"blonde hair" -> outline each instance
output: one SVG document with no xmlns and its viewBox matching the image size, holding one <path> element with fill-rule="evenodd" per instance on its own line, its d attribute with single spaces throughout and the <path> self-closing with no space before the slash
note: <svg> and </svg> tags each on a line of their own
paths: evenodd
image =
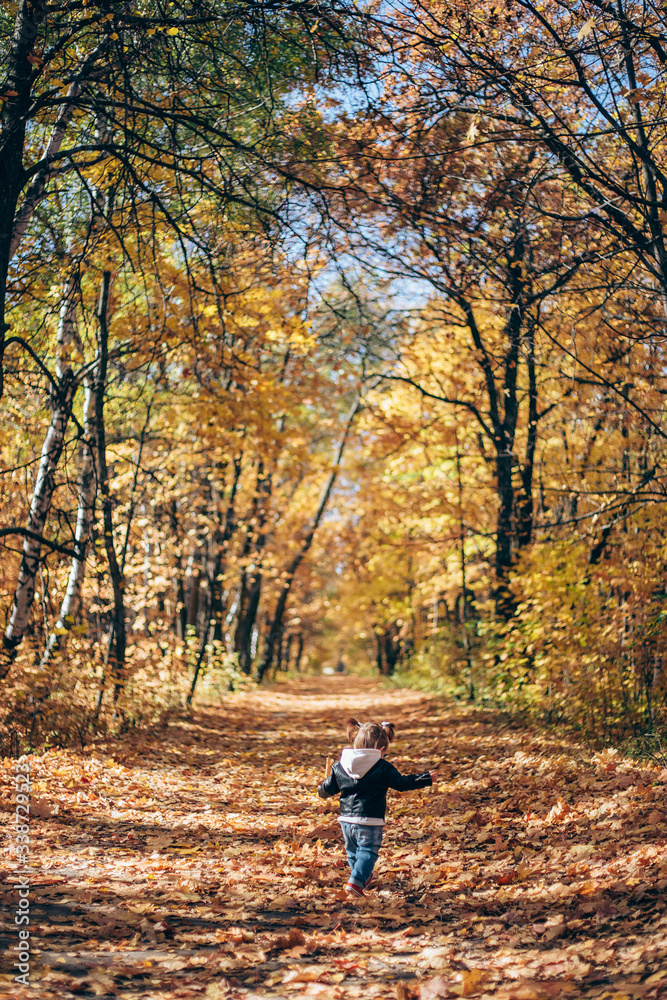
<svg viewBox="0 0 667 1000">
<path fill-rule="evenodd" d="M 348 720 L 348 737 L 353 743 L 353 749 L 379 749 L 388 748 L 390 741 L 394 739 L 395 729 L 393 723 L 388 722 L 378 723 L 370 722 L 362 724 L 352 718 Z"/>
</svg>

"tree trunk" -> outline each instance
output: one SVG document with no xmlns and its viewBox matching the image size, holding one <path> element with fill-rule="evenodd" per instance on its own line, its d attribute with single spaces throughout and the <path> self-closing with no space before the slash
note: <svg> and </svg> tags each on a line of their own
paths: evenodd
<svg viewBox="0 0 667 1000">
<path fill-rule="evenodd" d="M 384 666 L 383 643 L 382 631 L 380 629 L 377 625 L 374 630 L 376 641 L 376 666 L 379 674 L 384 675 Z"/>
<path fill-rule="evenodd" d="M 81 62 L 69 87 L 59 111 L 46 148 L 39 159 L 43 166 L 34 175 L 23 197 L 20 207 L 15 215 L 11 231 L 10 258 L 14 256 L 18 248 L 37 207 L 46 195 L 47 185 L 54 172 L 52 161 L 60 152 L 67 130 L 75 111 L 77 99 L 81 94 L 83 82 L 90 76 L 99 56 L 109 48 L 109 36 L 105 36 L 95 48 Z"/>
<path fill-rule="evenodd" d="M 3 390 L 2 378 L 5 338 L 7 327 L 5 318 L 8 269 L 11 257 L 11 246 L 18 199 L 25 180 L 24 167 L 24 151 L 26 128 L 31 98 L 31 88 L 34 70 L 30 61 L 40 27 L 46 16 L 47 8 L 45 0 L 20 0 L 15 20 L 15 26 L 6 60 L 6 75 L 3 86 L 5 93 L 0 113 L 0 398 Z"/>
<path fill-rule="evenodd" d="M 190 708 L 195 692 L 197 683 L 205 655 L 207 646 L 209 642 L 211 629 L 211 616 L 210 612 L 211 606 L 211 593 L 210 588 L 207 591 L 207 625 L 203 628 L 197 657 L 191 685 L 186 700 L 186 706 Z"/>
<path fill-rule="evenodd" d="M 515 233 L 511 258 L 508 263 L 507 284 L 510 296 L 504 334 L 508 345 L 503 362 L 503 382 L 499 382 L 496 365 L 491 354 L 485 345 L 473 308 L 462 293 L 453 291 L 452 296 L 464 313 L 485 381 L 488 406 L 488 417 L 495 454 L 498 507 L 496 526 L 495 583 L 495 601 L 496 613 L 506 620 L 513 614 L 513 601 L 509 586 L 509 574 L 512 563 L 512 547 L 514 532 L 515 499 L 512 478 L 514 458 L 513 452 L 518 415 L 517 383 L 524 316 L 524 279 L 522 275 L 522 266 L 525 254 L 525 246 L 521 231 Z"/>
<path fill-rule="evenodd" d="M 512 538 L 513 530 L 512 519 L 514 504 L 514 492 L 512 486 L 512 474 L 513 456 L 510 451 L 499 451 L 496 458 L 497 492 L 499 503 L 497 518 L 497 534 L 495 568 L 496 582 L 495 604 L 497 613 L 504 618 L 509 618 L 512 613 L 512 599 L 508 584 L 509 580 L 509 572 L 512 562 Z"/>
<path fill-rule="evenodd" d="M 67 643 L 67 630 L 75 622 L 81 604 L 81 592 L 85 574 L 86 554 L 92 525 L 96 491 L 95 462 L 93 444 L 94 427 L 92 418 L 93 392 L 90 380 L 86 379 L 84 386 L 85 395 L 83 419 L 84 427 L 84 438 L 82 442 L 78 505 L 75 535 L 77 554 L 72 560 L 68 582 L 54 631 L 49 638 L 40 665 L 43 670 L 53 653 L 64 650 Z"/>
<path fill-rule="evenodd" d="M 297 673 L 300 672 L 302 655 L 303 654 L 304 642 L 303 634 L 301 631 L 298 636 L 298 641 L 296 657 L 295 662 L 295 670 Z"/>
<path fill-rule="evenodd" d="M 192 703 L 207 646 L 214 639 L 221 637 L 222 631 L 222 617 L 223 603 L 218 578 L 223 572 L 228 546 L 235 529 L 235 502 L 242 466 L 242 454 L 234 458 L 234 472 L 229 495 L 222 534 L 216 541 L 217 551 L 207 590 L 208 597 L 206 623 L 201 636 L 200 646 L 190 689 L 185 703 L 189 707 Z"/>
<path fill-rule="evenodd" d="M 461 472 L 460 454 L 457 437 L 456 458 L 459 507 L 460 514 L 459 531 L 461 578 L 461 599 L 459 609 L 459 619 L 462 635 L 462 640 L 466 661 L 468 693 L 468 701 L 474 701 L 475 693 L 473 680 L 472 661 L 469 638 L 467 628 L 467 612 L 468 608 L 467 591 L 467 572 L 465 544 L 466 528 L 463 518 L 463 484 Z"/>
<path fill-rule="evenodd" d="M 226 566 L 229 544 L 236 529 L 236 515 L 235 504 L 242 468 L 243 453 L 234 457 L 233 466 L 233 476 L 228 499 L 222 534 L 218 541 L 218 551 L 211 582 L 211 617 L 214 624 L 214 640 L 222 641 L 223 636 L 223 625 L 225 601 L 222 577 Z"/>
<path fill-rule="evenodd" d="M 383 627 L 376 631 L 377 651 L 376 660 L 379 673 L 383 676 L 389 677 L 393 675 L 396 664 L 399 660 L 400 652 L 398 633 L 398 628 L 394 623 Z"/>
<path fill-rule="evenodd" d="M 108 362 L 108 306 L 111 274 L 106 270 L 103 275 L 98 312 L 98 330 L 97 375 L 95 389 L 95 420 L 98 479 L 103 521 L 105 546 L 113 594 L 114 606 L 109 641 L 109 661 L 111 668 L 111 677 L 114 683 L 114 703 L 118 700 L 124 682 L 123 673 L 125 664 L 126 634 L 124 602 L 124 580 L 115 549 L 113 534 L 113 512 L 106 455 L 104 412 Z"/>
<path fill-rule="evenodd" d="M 177 637 L 182 640 L 186 637 L 187 614 L 182 564 L 182 556 L 178 540 L 178 513 L 177 502 L 173 498 L 169 513 L 169 524 L 174 537 L 176 546 L 175 569 L 176 573 L 175 584 L 175 598 L 176 602 L 175 615 L 175 629 Z"/>
<path fill-rule="evenodd" d="M 238 601 L 237 622 L 234 637 L 234 650 L 239 656 L 239 668 L 248 676 L 252 671 L 252 637 L 260 601 L 263 578 L 261 569 L 263 552 L 266 541 L 264 529 L 268 513 L 268 502 L 272 492 L 272 475 L 264 475 L 264 467 L 261 459 L 258 465 L 255 494 L 251 510 L 251 519 L 252 529 L 247 535 L 242 554 L 242 558 L 248 558 L 252 549 L 254 568 L 250 573 L 244 568 L 242 575 Z"/>
<path fill-rule="evenodd" d="M 519 548 L 529 545 L 532 539 L 534 514 L 533 485 L 534 460 L 537 441 L 538 413 L 538 401 L 534 351 L 535 337 L 534 326 L 531 322 L 526 336 L 527 354 L 526 360 L 528 377 L 528 425 L 524 465 L 521 470 L 522 490 L 518 514 L 518 544 Z"/>
<path fill-rule="evenodd" d="M 186 627 L 186 635 L 188 626 L 196 626 L 198 620 L 200 608 L 200 596 L 202 576 L 202 571 L 201 566 L 194 572 L 190 572 L 187 577 L 188 583 L 187 592 L 185 621 Z M 192 570 L 197 558 L 204 558 L 195 548 L 189 561 L 189 569 Z"/>
<path fill-rule="evenodd" d="M 239 653 L 239 663 L 240 669 L 249 676 L 252 666 L 252 636 L 260 601 L 262 584 L 262 575 L 259 569 L 252 576 L 249 583 L 244 579 L 239 600 L 239 613 L 235 632 L 234 643 L 235 652 Z"/>
<path fill-rule="evenodd" d="M 72 278 L 68 283 L 62 305 L 58 329 L 56 372 L 57 379 L 52 391 L 52 411 L 50 423 L 42 449 L 27 526 L 33 537 L 26 535 L 13 602 L 12 612 L 4 637 L 5 658 L 13 659 L 16 649 L 23 639 L 29 623 L 35 590 L 35 580 L 41 553 L 41 537 L 50 510 L 55 484 L 55 472 L 63 450 L 66 432 L 72 412 L 73 401 L 78 384 L 69 362 L 69 349 L 75 337 L 76 283 Z"/>
<path fill-rule="evenodd" d="M 497 521 L 496 572 L 496 612 L 507 620 L 514 612 L 514 603 L 509 587 L 509 573 L 512 563 L 512 543 L 515 536 L 513 520 L 515 511 L 515 498 L 512 480 L 514 457 L 513 453 L 519 408 L 517 393 L 517 384 L 524 317 L 524 280 L 522 276 L 525 251 L 525 246 L 522 234 L 519 230 L 515 235 L 507 273 L 507 286 L 511 293 L 511 304 L 505 330 L 509 347 L 504 360 L 503 398 L 503 413 L 501 433 L 496 435 L 496 468 L 499 505 Z"/>
<path fill-rule="evenodd" d="M 289 672 L 293 656 L 292 652 L 294 643 L 296 636 L 292 632 L 285 638 L 284 659 L 284 668 L 286 672 Z"/>
</svg>

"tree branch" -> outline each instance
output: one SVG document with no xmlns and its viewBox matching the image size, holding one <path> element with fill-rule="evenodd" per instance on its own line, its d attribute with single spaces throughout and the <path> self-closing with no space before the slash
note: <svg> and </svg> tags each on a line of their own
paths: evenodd
<svg viewBox="0 0 667 1000">
<path fill-rule="evenodd" d="M 28 537 L 46 546 L 52 550 L 74 558 L 78 558 L 79 554 L 77 550 L 71 549 L 59 543 L 48 540 L 39 534 L 28 529 L 20 527 L 9 527 L 7 528 L 0 528 L 0 537 L 17 536 Z"/>
</svg>

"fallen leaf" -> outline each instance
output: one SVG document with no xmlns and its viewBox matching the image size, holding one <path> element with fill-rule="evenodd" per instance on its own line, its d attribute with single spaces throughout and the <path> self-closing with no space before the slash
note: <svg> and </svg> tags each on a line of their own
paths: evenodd
<svg viewBox="0 0 667 1000">
<path fill-rule="evenodd" d="M 140 928 L 142 932 L 150 941 L 153 945 L 157 945 L 157 938 L 155 929 L 148 919 L 145 918 L 140 921 Z"/>
<path fill-rule="evenodd" d="M 289 895 L 278 895 L 268 904 L 267 908 L 269 911 L 286 910 L 290 910 L 298 908 L 299 904 L 297 899 Z"/>
<path fill-rule="evenodd" d="M 59 805 L 52 803 L 45 799 L 37 797 L 32 797 L 30 801 L 29 810 L 31 815 L 37 818 L 46 819 L 59 814 Z"/>
<path fill-rule="evenodd" d="M 474 968 L 463 972 L 461 982 L 460 995 L 467 996 L 477 991 L 480 984 L 488 980 L 489 976 L 486 970 Z"/>
<path fill-rule="evenodd" d="M 557 803 L 552 807 L 547 816 L 547 822 L 552 823 L 560 822 L 568 816 L 571 812 L 571 808 L 568 803 L 564 802 L 561 798 L 558 798 Z"/>
<path fill-rule="evenodd" d="M 289 970 L 282 979 L 282 983 L 286 985 L 290 983 L 301 983 L 316 982 L 320 981 L 322 977 L 326 975 L 326 971 L 318 967 L 308 967 L 301 969 Z"/>
<path fill-rule="evenodd" d="M 291 929 L 287 935 L 281 935 L 275 939 L 271 947 L 277 950 L 283 950 L 293 948 L 300 945 L 304 945 L 306 940 L 303 931 L 296 927 Z"/>
<path fill-rule="evenodd" d="M 419 996 L 420 1000 L 439 1000 L 439 998 L 446 998 L 455 996 L 454 985 L 450 979 L 442 976 L 440 976 L 425 981 L 421 984 Z"/>
</svg>

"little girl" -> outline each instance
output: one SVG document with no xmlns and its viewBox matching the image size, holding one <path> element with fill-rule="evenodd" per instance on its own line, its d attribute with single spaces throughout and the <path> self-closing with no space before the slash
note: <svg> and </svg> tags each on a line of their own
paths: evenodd
<svg viewBox="0 0 667 1000">
<path fill-rule="evenodd" d="M 354 740 L 353 747 L 343 749 L 340 761 L 333 765 L 330 775 L 317 787 L 320 798 L 327 798 L 340 793 L 340 821 L 351 874 L 345 888 L 350 896 L 362 896 L 370 881 L 382 841 L 387 791 L 390 787 L 400 792 L 430 786 L 437 778 L 437 771 L 427 771 L 418 775 L 403 775 L 383 757 L 394 736 L 394 725 L 388 722 L 361 724 L 350 718 L 348 725 L 348 738 Z"/>
</svg>

